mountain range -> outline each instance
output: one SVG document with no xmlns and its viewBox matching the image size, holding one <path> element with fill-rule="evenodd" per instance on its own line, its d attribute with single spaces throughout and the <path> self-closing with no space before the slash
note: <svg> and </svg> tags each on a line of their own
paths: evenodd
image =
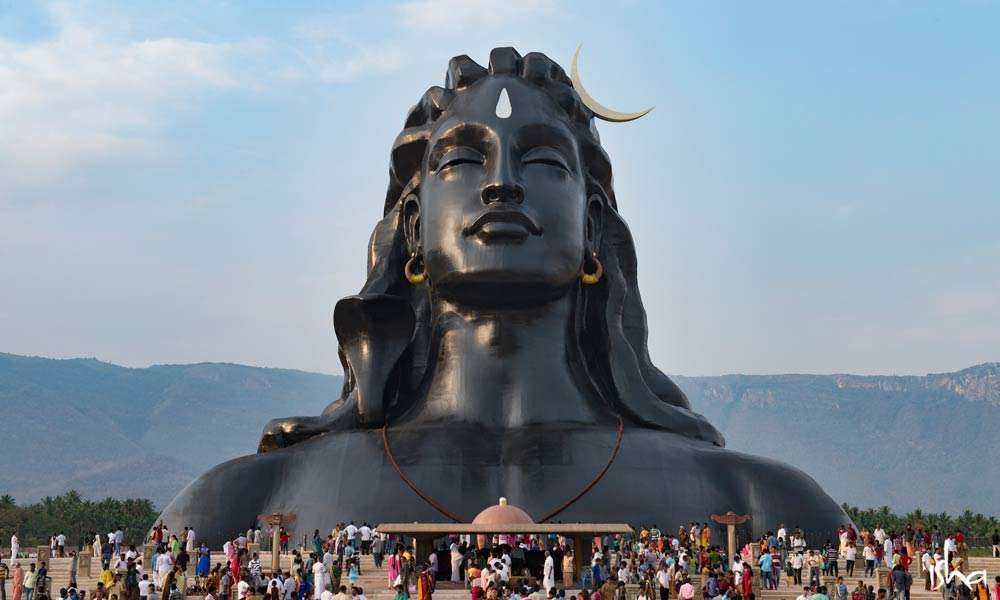
<svg viewBox="0 0 1000 600">
<path fill-rule="evenodd" d="M 342 377 L 291 370 L 213 363 L 126 368 L 92 359 L 57 360 L 0 353 L 0 465 L 0 491 L 24 502 L 74 489 L 91 498 L 142 496 L 162 506 L 191 479 L 218 462 L 255 451 L 263 424 L 275 417 L 317 414 L 339 394 Z M 695 408 L 725 434 L 729 449 L 772 457 L 792 464 L 811 474 L 837 501 L 865 507 L 887 505 L 900 512 L 919 507 L 931 511 L 1000 513 L 1000 498 L 991 486 L 1000 479 L 1000 463 L 995 456 L 1000 428 L 1000 363 L 987 363 L 956 372 L 918 376 L 782 375 L 673 376 Z"/>
</svg>

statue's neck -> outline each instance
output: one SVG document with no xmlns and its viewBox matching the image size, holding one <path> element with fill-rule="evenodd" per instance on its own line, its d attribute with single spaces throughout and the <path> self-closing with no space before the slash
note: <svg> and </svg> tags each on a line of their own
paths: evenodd
<svg viewBox="0 0 1000 600">
<path fill-rule="evenodd" d="M 493 309 L 473 308 L 441 300 L 436 301 L 432 321 L 433 373 L 425 396 L 418 401 L 406 420 L 415 423 L 455 420 L 496 428 L 514 428 L 532 424 L 553 423 L 597 423 L 600 403 L 589 386 L 577 381 L 570 369 L 572 298 L 568 295 L 543 305 L 513 309 Z"/>
</svg>

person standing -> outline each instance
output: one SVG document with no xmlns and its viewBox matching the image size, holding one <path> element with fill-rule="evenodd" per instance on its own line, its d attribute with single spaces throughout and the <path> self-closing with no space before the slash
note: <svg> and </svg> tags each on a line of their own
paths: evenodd
<svg viewBox="0 0 1000 600">
<path fill-rule="evenodd" d="M 37 578 L 38 574 L 34 563 L 30 563 L 28 572 L 24 574 L 23 583 L 25 600 L 31 600 L 37 584 Z"/>
<path fill-rule="evenodd" d="M 656 580 L 659 590 L 659 600 L 669 600 L 670 584 L 671 577 L 665 562 L 660 562 L 659 566 L 656 573 Z"/>
<path fill-rule="evenodd" d="M 329 576 L 326 565 L 323 561 L 318 560 L 313 564 L 312 569 L 314 586 L 313 589 L 313 596 L 314 600 L 320 600 L 322 595 L 327 589 Z"/>
<path fill-rule="evenodd" d="M 374 535 L 372 542 L 372 551 L 373 561 L 376 569 L 381 569 L 384 553 L 384 542 L 381 535 Z"/>
<path fill-rule="evenodd" d="M 361 555 L 367 555 L 371 553 L 372 530 L 365 521 L 359 530 L 361 538 Z"/>
<path fill-rule="evenodd" d="M 806 564 L 809 570 L 809 587 L 821 585 L 820 574 L 820 568 L 822 564 L 822 558 L 813 550 L 809 550 L 809 553 L 806 559 Z"/>
<path fill-rule="evenodd" d="M 197 537 L 195 531 L 192 527 L 188 527 L 186 537 L 186 549 L 189 554 L 194 554 L 196 547 Z"/>
<path fill-rule="evenodd" d="M 417 578 L 416 584 L 417 600 L 432 600 L 432 596 L 434 583 L 434 577 L 430 570 L 429 566 L 425 565 Z"/>
<path fill-rule="evenodd" d="M 765 587 L 765 589 L 774 589 L 776 588 L 773 576 L 772 575 L 773 559 L 770 552 L 763 552 L 760 557 L 759 562 L 762 583 Z"/>
<path fill-rule="evenodd" d="M 545 558 L 543 568 L 543 586 L 546 593 L 555 588 L 555 581 L 554 560 L 551 554 L 547 549 L 544 553 Z"/>
<path fill-rule="evenodd" d="M 793 552 L 790 559 L 791 569 L 792 567 L 793 583 L 796 585 L 802 585 L 802 572 L 804 564 L 804 557 L 801 551 L 797 552 Z"/>
<path fill-rule="evenodd" d="M 459 583 L 462 579 L 461 574 L 462 562 L 464 560 L 457 537 L 451 541 L 449 548 L 449 552 L 451 573 L 450 580 L 455 583 Z"/>
<path fill-rule="evenodd" d="M 575 585 L 576 581 L 575 565 L 575 561 L 572 549 L 567 549 L 562 560 L 562 567 L 563 587 L 568 588 Z"/>
<path fill-rule="evenodd" d="M 857 552 L 857 547 L 854 543 L 849 541 L 845 547 L 844 552 L 846 574 L 849 578 L 853 576 Z"/>
<path fill-rule="evenodd" d="M 15 562 L 20 549 L 19 544 L 19 540 L 15 531 L 11 537 L 10 546 L 11 544 L 11 561 L 12 565 Z"/>
<path fill-rule="evenodd" d="M 78 560 L 78 554 L 74 551 L 70 552 L 71 561 L 70 565 L 70 569 L 69 588 L 77 588 Z"/>
<path fill-rule="evenodd" d="M 388 586 L 391 590 L 401 583 L 400 572 L 401 574 L 401 548 L 397 546 L 395 553 L 389 556 L 387 561 L 388 579 Z"/>
<path fill-rule="evenodd" d="M 12 600 L 22 600 L 22 596 L 24 591 L 24 586 L 25 574 L 20 564 L 21 563 L 16 563 L 12 580 Z"/>
</svg>

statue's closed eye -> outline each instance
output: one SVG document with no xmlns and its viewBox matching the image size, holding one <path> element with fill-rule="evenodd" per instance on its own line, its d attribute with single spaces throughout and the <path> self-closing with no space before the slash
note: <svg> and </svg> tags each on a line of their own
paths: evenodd
<svg viewBox="0 0 1000 600">
<path fill-rule="evenodd" d="M 550 147 L 537 147 L 527 152 L 521 159 L 522 163 L 526 165 L 533 164 L 549 166 L 559 168 L 567 172 L 571 172 L 571 168 L 566 160 L 560 152 Z"/>
<path fill-rule="evenodd" d="M 464 165 L 482 165 L 485 161 L 485 157 L 479 152 L 467 146 L 460 146 L 452 149 L 443 154 L 437 163 L 435 170 L 440 171 Z"/>
</svg>

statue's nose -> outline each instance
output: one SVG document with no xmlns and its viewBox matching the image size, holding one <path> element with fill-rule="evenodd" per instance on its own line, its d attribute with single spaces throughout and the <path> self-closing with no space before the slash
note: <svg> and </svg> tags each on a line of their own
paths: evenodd
<svg viewBox="0 0 1000 600">
<path fill-rule="evenodd" d="M 497 202 L 508 202 L 519 203 L 523 202 L 524 196 L 524 189 L 520 184 L 514 183 L 493 183 L 484 187 L 481 194 L 483 202 L 488 205 Z"/>
</svg>

